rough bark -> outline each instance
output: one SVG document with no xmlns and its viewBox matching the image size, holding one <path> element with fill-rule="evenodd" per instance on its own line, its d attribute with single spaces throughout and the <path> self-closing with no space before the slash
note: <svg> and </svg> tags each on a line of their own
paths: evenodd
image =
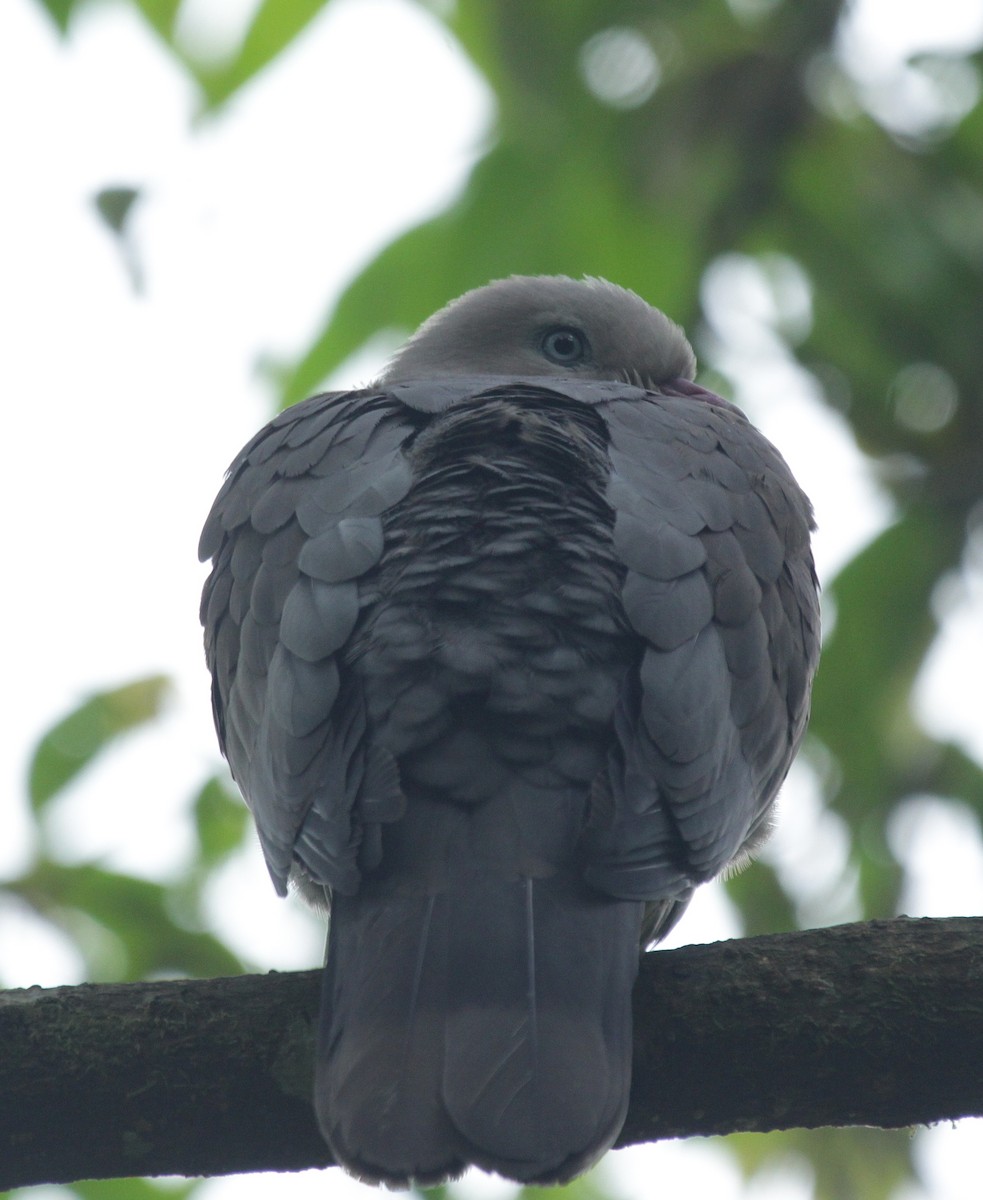
<svg viewBox="0 0 983 1200">
<path fill-rule="evenodd" d="M 636 992 L 635 1078 L 629 1115 L 620 1144 L 682 1136 L 825 1125 L 904 1126 L 983 1113 L 983 918 L 875 922 L 677 949 L 645 955 Z M 201 1175 L 325 1166 L 331 1161 L 314 1125 L 309 1098 L 319 971 L 223 979 L 25 989 L 0 995 L 0 1188 L 84 1178 L 164 1174 Z"/>
</svg>

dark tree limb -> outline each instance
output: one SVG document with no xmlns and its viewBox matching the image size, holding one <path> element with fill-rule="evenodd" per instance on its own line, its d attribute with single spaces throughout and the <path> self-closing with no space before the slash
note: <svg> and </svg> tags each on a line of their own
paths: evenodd
<svg viewBox="0 0 983 1200">
<path fill-rule="evenodd" d="M 896 1127 L 983 1114 L 983 917 L 940 920 L 893 920 L 684 948 L 644 956 L 636 996 L 635 1084 L 621 1144 L 690 1135 L 856 1124 Z M 84 1178 L 164 1174 L 201 1175 L 325 1166 L 332 1160 L 316 1132 L 309 1097 L 319 972 L 224 979 L 31 989 L 0 994 L 0 1188 Z"/>
</svg>

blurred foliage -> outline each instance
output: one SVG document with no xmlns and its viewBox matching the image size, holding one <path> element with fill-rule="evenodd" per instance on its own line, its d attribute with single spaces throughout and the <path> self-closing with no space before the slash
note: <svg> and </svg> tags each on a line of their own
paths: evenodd
<svg viewBox="0 0 983 1200">
<path fill-rule="evenodd" d="M 98 215 L 113 238 L 134 292 L 141 293 L 143 289 L 143 269 L 132 232 L 132 220 L 134 211 L 142 197 L 141 190 L 130 186 L 117 185 L 101 188 L 93 197 L 93 204 Z"/>
<path fill-rule="evenodd" d="M 132 187 L 121 186 L 105 187 L 97 192 L 93 199 L 97 212 L 111 232 L 118 237 L 124 236 L 133 212 L 134 205 L 140 198 L 140 190 Z"/>
<path fill-rule="evenodd" d="M 92 981 L 135 980 L 151 977 L 238 974 L 247 966 L 208 930 L 203 910 L 203 892 L 211 873 L 242 841 L 248 818 L 243 805 L 218 776 L 207 780 L 191 803 L 198 849 L 193 863 L 179 879 L 160 883 L 107 870 L 95 862 L 66 863 L 61 860 L 51 830 L 53 802 L 79 774 L 123 736 L 154 720 L 160 713 L 169 687 L 166 677 L 154 676 L 92 695 L 42 737 L 35 751 L 29 771 L 29 794 L 37 819 L 34 859 L 21 876 L 3 882 L 4 893 L 69 936 L 82 956 L 86 977 Z"/>
<path fill-rule="evenodd" d="M 118 737 L 159 715 L 165 699 L 168 683 L 164 676 L 153 676 L 93 695 L 46 733 L 38 745 L 29 768 L 28 787 L 32 806 L 39 811 L 64 787 Z"/>
<path fill-rule="evenodd" d="M 850 425 L 894 505 L 895 520 L 828 584 L 838 614 L 817 681 L 811 737 L 825 803 L 846 823 L 860 911 L 871 918 L 896 913 L 906 874 L 885 833 L 890 817 L 907 798 L 924 793 L 959 799 L 979 815 L 983 802 L 981 767 L 958 747 L 933 739 L 912 713 L 912 688 L 938 630 L 931 603 L 940 582 L 962 572 L 983 489 L 983 402 L 980 367 L 980 301 L 983 270 L 983 107 L 978 102 L 980 57 L 923 56 L 905 66 L 935 100 L 925 111 L 890 110 L 849 73 L 837 39 L 848 7 L 840 0 L 730 0 L 466 0 L 428 4 L 494 90 L 498 119 L 464 190 L 447 210 L 395 240 L 348 285 L 310 347 L 284 378 L 282 404 L 301 398 L 375 334 L 408 329 L 463 290 L 514 271 L 604 275 L 656 301 L 694 332 L 712 368 L 720 338 L 706 303 L 708 270 L 724 256 L 739 254 L 767 287 L 775 263 L 792 263 L 809 285 L 811 314 L 801 330 L 776 318 L 773 331 Z M 203 882 L 243 835 L 244 813 L 219 780 L 209 780 L 192 804 L 201 857 L 183 879 L 159 885 L 113 875 L 94 865 L 60 866 L 45 841 L 45 812 L 50 799 L 117 736 L 159 711 L 161 681 L 146 681 L 91 699 L 43 737 L 32 768 L 31 793 L 40 823 L 37 862 L 7 889 L 74 935 L 95 978 L 112 962 L 120 978 L 155 972 L 219 973 L 239 965 L 206 931 L 199 904 Z M 787 1160 L 810 1165 L 817 1200 L 890 1197 L 912 1172 L 907 1134 L 865 1130 L 823 1130 L 725 1139 L 749 1176 Z M 261 0 L 237 48 L 224 62 L 180 42 L 178 0 L 131 0 L 134 6 L 199 86 L 203 112 L 214 112 L 280 56 L 328 0 Z M 767 865 L 760 865 L 727 885 L 751 932 L 793 927 L 799 901 Z M 75 1193 L 93 1197 L 156 1195 L 155 1185 L 83 1185 Z M 39 0 L 62 31 L 87 0 Z M 591 1176 L 567 1190 L 582 1200 L 603 1195 Z"/>
</svg>

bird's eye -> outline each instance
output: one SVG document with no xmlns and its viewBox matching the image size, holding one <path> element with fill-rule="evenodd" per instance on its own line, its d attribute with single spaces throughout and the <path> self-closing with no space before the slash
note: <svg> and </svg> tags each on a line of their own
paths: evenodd
<svg viewBox="0 0 983 1200">
<path fill-rule="evenodd" d="M 547 331 L 542 338 L 541 347 L 544 356 L 554 363 L 563 366 L 575 365 L 586 358 L 588 351 L 588 344 L 585 336 L 580 330 L 570 327 L 561 327 Z"/>
</svg>

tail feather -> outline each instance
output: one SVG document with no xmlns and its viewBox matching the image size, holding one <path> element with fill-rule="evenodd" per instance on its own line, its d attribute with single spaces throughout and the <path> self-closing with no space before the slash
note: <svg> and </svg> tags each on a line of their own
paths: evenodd
<svg viewBox="0 0 983 1200">
<path fill-rule="evenodd" d="M 455 909 L 449 961 L 468 965 L 466 970 L 450 972 L 443 1100 L 453 1123 L 468 1142 L 471 1161 L 524 1182 L 559 1182 L 579 1173 L 610 1146 L 624 1122 L 631 1070 L 631 991 L 637 969 L 641 906 L 594 898 L 577 881 L 554 876 L 470 889 L 469 902 Z"/>
<path fill-rule="evenodd" d="M 337 897 L 332 920 L 318 1061 L 317 1104 L 320 1124 L 340 1162 L 362 1179 L 393 1184 L 427 1183 L 459 1173 L 469 1162 L 523 1182 L 561 1182 L 582 1171 L 610 1146 L 622 1125 L 627 1106 L 631 1059 L 631 990 L 637 967 L 642 904 L 593 896 L 573 875 L 512 878 L 474 869 L 431 896 Z"/>
<path fill-rule="evenodd" d="M 433 920 L 437 897 L 404 897 L 385 904 L 365 902 L 358 897 L 334 897 L 323 989 L 316 1071 L 315 1105 L 320 1126 L 340 1163 L 365 1182 L 405 1185 L 410 1178 L 424 1186 L 458 1174 L 468 1165 L 456 1147 L 457 1136 L 440 1102 L 440 1081 L 444 1052 L 444 1018 L 442 1008 L 446 970 L 446 942 L 440 922 Z"/>
</svg>

